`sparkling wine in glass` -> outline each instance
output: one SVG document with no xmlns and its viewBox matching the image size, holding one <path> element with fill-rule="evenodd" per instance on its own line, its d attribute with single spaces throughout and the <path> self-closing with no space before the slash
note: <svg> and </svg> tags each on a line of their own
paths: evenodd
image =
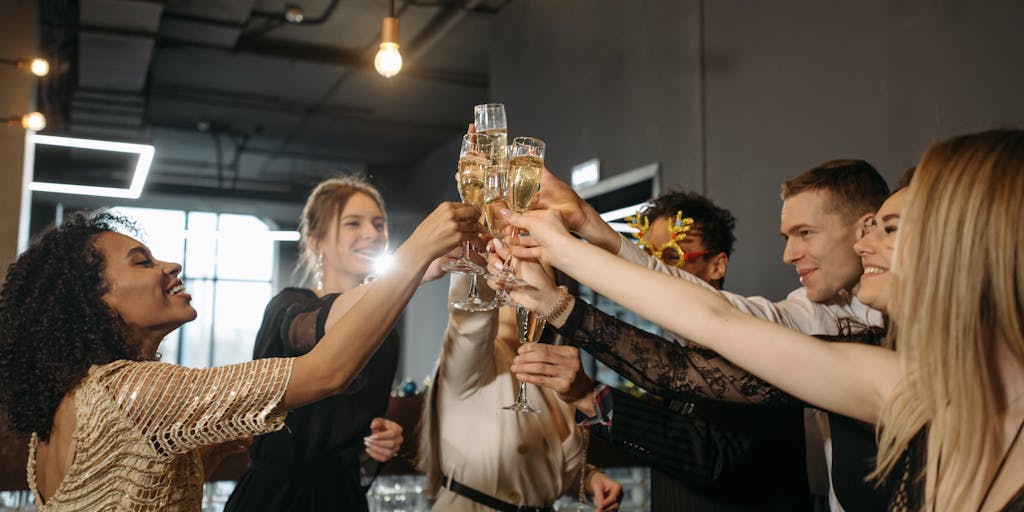
<svg viewBox="0 0 1024 512">
<path fill-rule="evenodd" d="M 484 167 L 492 164 L 497 151 L 496 138 L 489 135 L 477 133 L 464 134 L 460 154 L 457 177 L 459 193 L 463 201 L 479 207 L 483 207 L 483 181 Z M 472 248 L 469 241 L 465 241 L 463 252 L 459 259 L 445 263 L 441 269 L 451 273 L 479 275 L 484 272 L 483 268 L 470 260 L 468 256 Z"/>
<path fill-rule="evenodd" d="M 538 342 L 544 327 L 545 321 L 535 313 L 526 309 L 518 306 L 516 310 L 517 329 L 520 343 L 534 343 Z M 534 413 L 541 412 L 529 403 L 526 393 L 526 382 L 520 382 L 517 396 L 514 403 L 508 406 L 503 407 L 503 409 L 517 412 Z"/>
<path fill-rule="evenodd" d="M 510 209 L 519 213 L 525 212 L 540 189 L 540 180 L 546 143 L 538 139 L 530 137 L 517 137 L 513 142 L 510 152 L 508 176 L 508 204 Z M 517 228 L 513 228 L 509 255 L 502 270 L 496 278 L 497 282 L 509 285 L 522 285 L 527 283 L 515 276 L 511 263 L 511 247 L 518 243 L 519 232 Z"/>
<path fill-rule="evenodd" d="M 458 175 L 459 179 L 459 192 L 464 202 L 483 208 L 484 204 L 485 185 L 484 176 L 487 165 L 473 165 L 460 168 Z M 476 266 L 480 271 L 471 273 L 471 282 L 468 296 L 464 299 L 450 303 L 451 307 L 467 311 L 487 311 L 495 308 L 494 303 L 481 299 L 478 293 L 477 275 L 485 271 L 482 267 Z M 467 255 L 471 247 L 467 241 L 463 256 Z M 486 221 L 481 215 L 481 223 Z"/>
<path fill-rule="evenodd" d="M 502 164 L 508 159 L 505 151 L 507 144 L 508 128 L 505 109 L 504 105 L 499 103 L 476 105 L 474 108 L 474 124 L 478 133 L 482 133 L 491 135 L 497 138 L 496 147 L 502 148 L 501 154 L 496 154 L 497 160 L 493 163 Z"/>
<path fill-rule="evenodd" d="M 500 239 L 505 234 L 507 223 L 505 218 L 500 213 L 501 209 L 509 209 L 508 194 L 507 168 L 500 165 L 493 165 L 485 168 L 485 185 L 483 215 L 488 232 L 492 237 Z M 504 288 L 499 288 L 491 304 L 495 307 L 505 307 L 518 306 L 518 304 L 511 300 Z M 498 277 L 489 274 L 484 276 L 489 279 Z"/>
</svg>

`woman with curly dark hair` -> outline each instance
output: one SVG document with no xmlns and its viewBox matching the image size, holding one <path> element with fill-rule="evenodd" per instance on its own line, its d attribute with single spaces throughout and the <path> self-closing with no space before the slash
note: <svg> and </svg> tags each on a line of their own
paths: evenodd
<svg viewBox="0 0 1024 512">
<path fill-rule="evenodd" d="M 197 316 L 179 276 L 181 265 L 156 260 L 145 245 L 116 231 L 124 220 L 109 214 L 74 214 L 62 226 L 43 233 L 9 268 L 0 298 L 0 403 L 5 417 L 17 433 L 31 436 L 27 478 L 39 510 L 200 510 L 203 474 L 198 448 L 281 429 L 287 411 L 342 392 L 377 349 L 416 288 L 428 264 L 476 234 L 478 209 L 460 203 L 442 203 L 395 253 L 393 270 L 335 303 L 346 311 L 311 351 L 296 358 L 271 358 L 218 368 L 192 369 L 155 361 L 157 346 L 168 333 Z"/>
</svg>

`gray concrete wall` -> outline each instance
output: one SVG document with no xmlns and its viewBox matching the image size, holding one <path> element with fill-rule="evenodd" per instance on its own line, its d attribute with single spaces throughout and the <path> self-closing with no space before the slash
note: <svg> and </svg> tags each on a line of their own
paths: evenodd
<svg viewBox="0 0 1024 512">
<path fill-rule="evenodd" d="M 701 189 L 700 102 L 700 82 L 695 72 L 699 65 L 697 3 L 689 0 L 671 1 L 660 0 L 565 2 L 529 1 L 509 3 L 496 24 L 491 67 L 491 100 L 506 103 L 511 136 L 536 136 L 548 142 L 546 161 L 549 167 L 567 175 L 571 166 L 597 156 L 605 177 L 658 161 L 680 182 Z"/>
<path fill-rule="evenodd" d="M 778 297 L 798 284 L 792 269 L 781 264 L 782 239 L 777 235 L 778 183 L 824 160 L 840 157 L 863 158 L 874 164 L 893 185 L 903 170 L 914 164 L 927 145 L 953 135 L 1000 126 L 1024 124 L 1024 57 L 1024 31 L 1018 30 L 1024 17 L 1024 4 L 1008 1 L 964 2 L 955 0 L 891 2 L 877 0 L 862 2 L 787 1 L 783 2 L 723 1 L 705 2 L 705 34 L 708 189 L 711 195 L 733 211 L 739 220 L 737 253 L 730 268 L 729 286 L 738 291 Z M 666 181 L 679 181 L 671 168 Z"/>
<path fill-rule="evenodd" d="M 782 241 L 778 234 L 779 183 L 827 159 L 856 156 L 874 163 L 892 183 L 933 142 L 952 135 L 995 126 L 1024 123 L 1024 67 L 1022 63 L 1024 4 L 1010 1 L 971 2 L 936 0 L 839 2 L 720 0 L 551 2 L 526 0 L 510 4 L 501 14 L 493 42 L 491 99 L 507 103 L 511 133 L 536 135 L 548 141 L 548 165 L 567 179 L 570 165 L 599 156 L 605 178 L 654 160 L 662 162 L 663 184 L 703 191 L 736 215 L 738 243 L 728 282 L 733 291 L 779 298 L 799 284 L 791 268 L 781 263 Z"/>
</svg>

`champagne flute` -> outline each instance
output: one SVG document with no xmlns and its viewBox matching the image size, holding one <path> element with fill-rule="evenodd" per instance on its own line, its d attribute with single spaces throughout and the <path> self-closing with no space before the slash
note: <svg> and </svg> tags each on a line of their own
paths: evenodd
<svg viewBox="0 0 1024 512">
<path fill-rule="evenodd" d="M 458 188 L 463 201 L 470 204 L 483 208 L 485 188 L 484 183 L 485 170 L 489 165 L 468 165 L 460 168 L 458 175 Z M 495 308 L 494 303 L 482 300 L 478 293 L 477 275 L 485 271 L 481 266 L 475 266 L 481 271 L 471 273 L 471 283 L 468 296 L 463 300 L 452 302 L 450 306 L 457 309 L 468 311 L 487 311 Z M 463 255 L 467 255 L 471 247 L 467 241 Z M 482 214 L 480 221 L 485 222 Z"/>
<path fill-rule="evenodd" d="M 539 341 L 545 322 L 539 315 L 522 307 L 517 307 L 516 312 L 516 316 L 517 330 L 520 344 L 529 343 L 535 343 Z M 519 389 L 514 403 L 508 406 L 503 407 L 502 409 L 518 412 L 533 413 L 541 412 L 529 403 L 526 393 L 526 383 L 521 381 L 519 384 Z"/>
<path fill-rule="evenodd" d="M 507 168 L 498 164 L 485 167 L 485 183 L 483 215 L 488 231 L 493 238 L 500 238 L 504 236 L 507 224 L 506 219 L 499 213 L 503 209 L 508 209 Z M 495 307 L 505 307 L 518 306 L 518 304 L 511 300 L 503 286 L 499 288 L 491 304 Z M 489 279 L 498 277 L 485 273 L 485 277 Z"/>
<path fill-rule="evenodd" d="M 465 202 L 479 207 L 483 206 L 483 168 L 493 163 L 495 157 L 497 140 L 494 136 L 476 133 L 470 133 L 463 136 L 458 167 L 458 187 L 461 198 Z M 479 275 L 484 272 L 483 268 L 468 258 L 471 248 L 470 241 L 465 241 L 462 255 L 456 260 L 447 262 L 442 266 L 442 270 L 451 273 Z"/>
<path fill-rule="evenodd" d="M 497 137 L 498 141 L 495 143 L 497 147 L 504 148 L 507 146 L 507 140 L 508 128 L 505 109 L 504 105 L 499 103 L 476 105 L 474 108 L 474 124 L 478 133 L 483 133 Z M 495 155 L 500 159 L 493 163 L 501 165 L 507 160 L 506 156 L 503 152 Z"/>
<path fill-rule="evenodd" d="M 540 176 L 544 165 L 543 161 L 546 144 L 539 139 L 528 137 L 516 137 L 509 152 L 510 156 L 508 176 L 508 204 L 510 209 L 518 213 L 525 212 L 540 189 Z M 517 244 L 519 235 L 519 228 L 513 228 L 512 237 L 509 247 L 509 254 L 499 275 L 495 278 L 497 282 L 507 285 L 523 285 L 528 283 L 516 277 L 511 262 L 511 248 Z"/>
</svg>

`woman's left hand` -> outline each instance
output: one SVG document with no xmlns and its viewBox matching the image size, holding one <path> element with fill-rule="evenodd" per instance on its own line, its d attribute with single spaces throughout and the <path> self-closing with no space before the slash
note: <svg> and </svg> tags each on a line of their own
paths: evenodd
<svg viewBox="0 0 1024 512">
<path fill-rule="evenodd" d="M 371 430 L 371 435 L 364 438 L 364 443 L 367 455 L 376 460 L 382 462 L 386 462 L 395 456 L 398 452 L 404 439 L 402 426 L 397 423 L 382 417 L 378 417 L 373 419 L 370 426 Z"/>
<path fill-rule="evenodd" d="M 586 488 L 594 503 L 597 512 L 614 512 L 618 510 L 623 497 L 621 484 L 599 471 L 595 470 L 589 474 Z"/>
</svg>

